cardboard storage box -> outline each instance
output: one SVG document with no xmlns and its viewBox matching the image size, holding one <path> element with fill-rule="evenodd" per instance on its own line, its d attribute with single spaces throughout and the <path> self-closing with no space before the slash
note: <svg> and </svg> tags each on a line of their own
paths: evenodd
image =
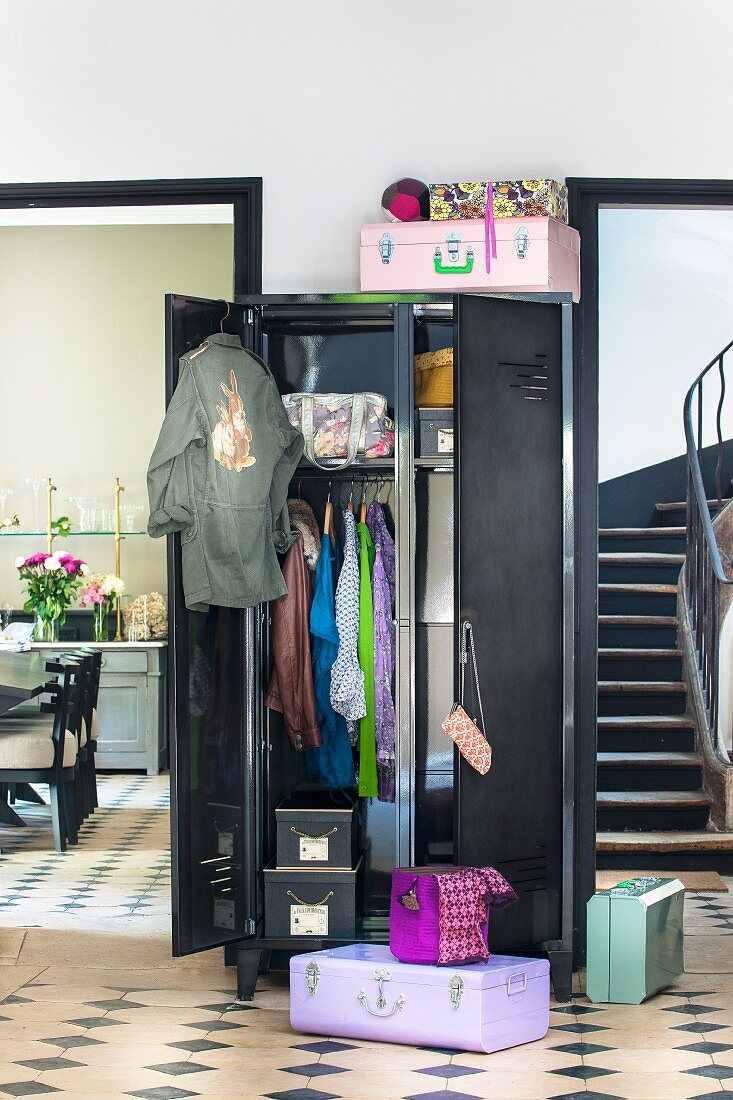
<svg viewBox="0 0 733 1100">
<path fill-rule="evenodd" d="M 495 218 L 547 216 L 568 222 L 568 192 L 565 184 L 551 179 L 492 181 L 493 195 L 493 214 Z M 430 184 L 430 220 L 452 220 L 484 217 L 486 212 L 487 189 L 488 181 Z"/>
<path fill-rule="evenodd" d="M 343 807 L 319 805 L 311 799 L 294 797 L 286 800 L 276 809 L 277 849 L 277 868 L 298 868 L 329 867 L 345 869 L 353 869 L 357 860 L 357 817 L 355 807 Z"/>
<path fill-rule="evenodd" d="M 416 452 L 419 457 L 439 457 L 443 455 L 454 455 L 453 408 L 426 408 L 416 409 Z"/>
<path fill-rule="evenodd" d="M 263 871 L 265 883 L 265 936 L 272 938 L 284 938 L 295 936 L 325 939 L 352 939 L 357 937 L 357 916 L 362 912 L 360 899 L 362 862 L 362 857 L 354 870 L 340 869 L 306 870 L 283 868 L 267 868 Z"/>
</svg>

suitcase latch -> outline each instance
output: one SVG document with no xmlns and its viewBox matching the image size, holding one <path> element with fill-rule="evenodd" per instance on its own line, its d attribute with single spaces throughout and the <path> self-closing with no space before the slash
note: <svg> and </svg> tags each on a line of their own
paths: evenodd
<svg viewBox="0 0 733 1100">
<path fill-rule="evenodd" d="M 529 233 L 525 227 L 521 227 L 514 236 L 517 259 L 522 260 L 526 257 L 530 242 Z"/>
<path fill-rule="evenodd" d="M 383 982 L 391 980 L 391 975 L 390 971 L 384 968 L 377 968 L 374 973 L 374 977 L 378 985 L 378 990 L 377 1007 L 381 1009 L 386 1008 L 387 1002 L 383 992 Z"/>
<path fill-rule="evenodd" d="M 392 236 L 389 232 L 385 232 L 379 240 L 378 247 L 381 259 L 383 264 L 390 264 L 394 251 L 394 240 Z"/>
<path fill-rule="evenodd" d="M 464 982 L 460 975 L 455 975 L 451 977 L 449 984 L 449 992 L 452 1010 L 457 1011 L 460 1007 L 464 989 Z"/>
<path fill-rule="evenodd" d="M 305 973 L 306 977 L 307 991 L 309 995 L 316 995 L 320 977 L 320 970 L 317 962 L 312 961 L 307 965 Z"/>
</svg>

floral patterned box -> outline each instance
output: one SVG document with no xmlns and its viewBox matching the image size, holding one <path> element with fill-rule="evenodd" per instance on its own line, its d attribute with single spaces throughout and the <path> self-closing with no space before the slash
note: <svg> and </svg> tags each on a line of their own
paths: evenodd
<svg viewBox="0 0 733 1100">
<path fill-rule="evenodd" d="M 548 216 L 567 223 L 568 218 L 567 186 L 552 179 L 493 181 L 493 217 L 533 217 Z M 484 218 L 486 210 L 487 181 L 479 182 L 448 183 L 430 184 L 430 220 L 447 220 Z"/>
</svg>

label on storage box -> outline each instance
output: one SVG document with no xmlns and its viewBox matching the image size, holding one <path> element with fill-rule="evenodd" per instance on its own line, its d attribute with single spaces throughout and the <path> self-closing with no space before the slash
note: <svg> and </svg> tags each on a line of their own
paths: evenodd
<svg viewBox="0 0 733 1100">
<path fill-rule="evenodd" d="M 328 908 L 324 905 L 317 906 L 291 905 L 290 910 L 290 935 L 314 935 L 323 936 L 328 934 Z"/>
<path fill-rule="evenodd" d="M 328 837 L 317 838 L 307 837 L 300 837 L 299 842 L 299 857 L 300 861 L 318 861 L 325 862 L 328 860 L 329 848 L 329 842 Z"/>
<path fill-rule="evenodd" d="M 453 429 L 437 429 L 437 449 L 438 453 L 454 453 L 454 433 Z"/>
</svg>

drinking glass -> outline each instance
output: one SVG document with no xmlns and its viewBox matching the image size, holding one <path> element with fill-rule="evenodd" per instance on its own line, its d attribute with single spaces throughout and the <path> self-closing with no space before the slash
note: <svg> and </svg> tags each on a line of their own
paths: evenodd
<svg viewBox="0 0 733 1100">
<path fill-rule="evenodd" d="M 128 627 L 127 632 L 127 640 L 133 642 L 147 641 L 149 636 L 147 596 L 139 596 L 134 605 L 130 610 Z"/>
<path fill-rule="evenodd" d="M 142 505 L 136 504 L 124 504 L 121 510 L 123 518 L 123 527 L 126 532 L 134 532 L 136 529 L 135 523 L 139 515 L 142 511 Z"/>
<path fill-rule="evenodd" d="M 69 500 L 77 506 L 79 513 L 79 531 L 91 531 L 95 530 L 95 508 L 97 501 L 97 497 L 70 497 Z"/>
<path fill-rule="evenodd" d="M 12 605 L 6 602 L 0 610 L 0 630 L 5 631 L 10 624 L 14 610 Z"/>
<path fill-rule="evenodd" d="M 25 478 L 25 483 L 33 489 L 34 497 L 34 525 L 33 529 L 35 533 L 41 530 L 40 507 L 40 488 L 45 485 L 47 480 L 46 478 Z"/>
<path fill-rule="evenodd" d="M 14 489 L 6 489 L 0 488 L 0 519 L 4 518 L 7 514 L 6 508 L 8 499 L 15 495 L 18 491 Z M 0 528 L 0 534 L 6 533 L 10 528 Z"/>
</svg>

